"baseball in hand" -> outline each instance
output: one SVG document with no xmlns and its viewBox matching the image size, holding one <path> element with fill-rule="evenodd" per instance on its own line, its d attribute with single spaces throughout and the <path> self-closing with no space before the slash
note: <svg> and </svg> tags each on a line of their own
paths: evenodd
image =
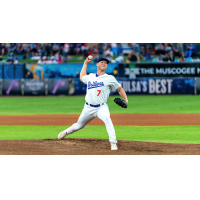
<svg viewBox="0 0 200 200">
<path fill-rule="evenodd" d="M 89 55 L 88 58 L 90 60 L 94 59 L 93 58 L 93 56 Z"/>
</svg>

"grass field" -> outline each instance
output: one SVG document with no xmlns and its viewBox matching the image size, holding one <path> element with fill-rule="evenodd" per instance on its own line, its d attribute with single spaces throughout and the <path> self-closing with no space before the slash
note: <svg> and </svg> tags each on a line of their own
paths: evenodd
<svg viewBox="0 0 200 200">
<path fill-rule="evenodd" d="M 0 114 L 5 115 L 42 114 L 80 114 L 83 108 L 85 100 L 84 101 L 85 96 L 70 96 L 68 97 L 4 97 L 0 98 Z M 110 96 L 108 103 L 110 109 L 110 113 L 200 113 L 199 96 L 185 96 L 181 95 L 171 96 L 157 96 L 128 96 L 129 102 L 128 109 L 123 109 L 116 105 L 113 101 L 116 96 Z M 199 134 L 200 130 L 200 126 L 169 126 L 151 127 L 143 126 L 145 127 L 127 126 L 115 126 L 116 134 L 118 140 L 126 140 L 139 141 L 154 142 L 177 143 L 187 143 L 200 144 L 200 139 Z M 67 128 L 68 127 L 56 126 L 0 126 L 0 140 L 13 139 L 47 139 L 56 138 L 59 132 Z M 105 126 L 86 126 L 85 128 L 69 136 L 69 138 L 89 138 L 108 139 L 108 135 Z"/>
<path fill-rule="evenodd" d="M 85 59 L 84 58 L 82 55 L 73 55 L 72 54 L 71 59 L 68 60 L 68 63 L 83 63 Z M 31 60 L 31 58 L 28 58 L 19 60 L 18 59 L 19 63 L 37 63 L 37 60 Z M 5 59 L 9 56 L 6 55 L 2 55 L 4 56 L 1 56 L 3 60 L 7 60 Z M 124 61 L 126 61 L 126 58 L 129 56 L 125 55 L 124 57 Z M 16 55 L 13 57 L 19 57 L 24 55 Z M 113 59 L 117 59 L 115 58 L 119 56 L 113 56 Z M 147 61 L 142 61 L 145 62 Z"/>
<path fill-rule="evenodd" d="M 17 97 L 13 98 L 7 97 L 0 98 L 0 115 L 7 115 L 38 114 L 80 114 L 83 108 L 85 101 L 85 96 L 64 96 L 62 97 Z M 200 96 L 188 95 L 157 96 L 156 95 L 150 96 L 137 96 L 133 95 L 128 97 L 129 102 L 128 109 L 123 109 L 115 104 L 113 101 L 115 97 L 120 97 L 118 96 L 110 96 L 107 102 L 111 113 L 200 113 L 200 105 L 199 107 Z"/>
<path fill-rule="evenodd" d="M 200 128 L 197 126 L 178 126 L 174 127 L 166 126 L 168 127 L 163 126 L 157 127 L 144 127 L 130 126 L 126 127 L 120 126 L 115 126 L 116 135 L 118 140 L 142 141 L 149 142 L 173 143 L 181 143 L 200 144 L 199 130 Z M 69 127 L 57 126 L 1 126 L 0 136 L 0 140 L 13 139 L 56 139 L 59 132 Z M 69 135 L 68 138 L 89 138 L 104 139 L 108 139 L 108 135 L 104 126 L 86 126 L 86 127 L 73 134 Z"/>
</svg>

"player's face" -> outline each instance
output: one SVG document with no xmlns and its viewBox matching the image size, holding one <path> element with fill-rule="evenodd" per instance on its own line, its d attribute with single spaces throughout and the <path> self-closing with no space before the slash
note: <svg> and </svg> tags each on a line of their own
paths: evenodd
<svg viewBox="0 0 200 200">
<path fill-rule="evenodd" d="M 103 61 L 101 61 L 97 63 L 97 67 L 102 71 L 105 71 L 107 68 L 107 61 L 101 60 Z"/>
</svg>

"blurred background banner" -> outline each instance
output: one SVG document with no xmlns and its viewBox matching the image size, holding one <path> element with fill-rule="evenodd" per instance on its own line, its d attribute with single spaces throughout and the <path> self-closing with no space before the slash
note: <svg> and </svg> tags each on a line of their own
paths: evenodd
<svg viewBox="0 0 200 200">
<path fill-rule="evenodd" d="M 46 78 L 46 79 L 2 79 L 1 83 L 2 83 L 0 94 L 7 95 L 81 95 L 85 94 L 87 89 L 87 85 L 81 82 L 79 78 L 55 79 L 50 79 Z M 165 78 L 161 77 L 159 78 L 138 78 L 134 79 L 124 78 L 116 78 L 119 83 L 120 83 L 127 94 L 150 94 L 148 95 L 154 94 L 158 95 L 159 94 L 163 95 L 178 94 L 200 94 L 200 78 Z M 110 92 L 111 95 L 117 95 L 118 93 L 113 87 Z"/>
<path fill-rule="evenodd" d="M 22 95 L 21 84 L 21 80 L 19 79 L 4 79 L 2 82 L 2 94 L 5 95 Z"/>
<path fill-rule="evenodd" d="M 4 78 L 3 77 L 3 73 L 2 64 L 0 64 L 0 79 Z"/>
<path fill-rule="evenodd" d="M 21 92 L 25 95 L 46 95 L 46 93 L 45 88 L 46 90 L 45 84 L 46 80 L 44 79 L 40 80 L 36 79 L 24 79 L 23 82 L 23 92 Z"/>
<path fill-rule="evenodd" d="M 49 78 L 74 78 L 79 77 L 80 72 L 83 66 L 83 64 L 78 64 L 74 63 L 76 64 L 26 64 L 26 72 L 25 77 L 30 77 L 30 74 L 32 74 L 32 77 L 36 79 Z M 117 74 L 117 72 L 118 64 L 109 64 L 107 68 L 106 73 L 112 75 Z M 88 64 L 87 71 L 87 73 L 96 73 L 97 69 L 97 68 L 96 64 Z"/>
<path fill-rule="evenodd" d="M 118 77 L 134 78 L 157 77 L 200 77 L 200 63 L 129 63 L 119 64 L 109 64 L 106 73 L 113 76 Z M 4 64 L 0 65 L 0 78 L 7 79 L 13 79 L 30 78 L 39 79 L 50 78 L 54 79 L 75 78 L 79 78 L 79 75 L 82 68 L 83 64 L 78 64 L 43 64 L 42 65 L 38 64 Z M 96 73 L 97 69 L 96 64 L 88 64 L 87 73 Z"/>
<path fill-rule="evenodd" d="M 20 79 L 24 77 L 24 65 L 23 63 L 21 64 L 3 64 L 3 78 L 6 79 Z"/>
<path fill-rule="evenodd" d="M 79 78 L 73 78 L 75 79 L 71 79 L 69 88 L 69 94 L 72 95 L 81 95 L 86 94 L 87 86 L 87 85 L 82 82 L 81 82 Z"/>
<path fill-rule="evenodd" d="M 68 95 L 69 91 L 69 85 L 68 81 L 69 83 L 68 79 L 48 79 L 48 95 Z"/>
<path fill-rule="evenodd" d="M 146 77 L 196 77 L 200 76 L 200 63 L 131 63 L 129 64 L 120 64 L 119 68 L 122 68 L 119 72 L 119 77 L 137 78 Z"/>
<path fill-rule="evenodd" d="M 120 83 L 127 94 L 169 94 L 195 94 L 195 79 L 193 78 L 139 78 L 135 79 L 121 78 L 117 78 L 118 82 Z M 115 95 L 119 93 L 116 90 L 112 89 L 110 93 Z"/>
<path fill-rule="evenodd" d="M 195 94 L 200 94 L 200 78 L 195 78 Z"/>
</svg>

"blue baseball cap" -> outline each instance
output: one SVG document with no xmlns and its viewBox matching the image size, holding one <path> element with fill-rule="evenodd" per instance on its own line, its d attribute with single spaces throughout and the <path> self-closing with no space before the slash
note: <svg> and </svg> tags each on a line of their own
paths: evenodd
<svg viewBox="0 0 200 200">
<path fill-rule="evenodd" d="M 107 61 L 107 64 L 109 64 L 109 60 L 103 57 L 100 57 L 97 61 L 97 63 L 103 60 Z"/>
</svg>

